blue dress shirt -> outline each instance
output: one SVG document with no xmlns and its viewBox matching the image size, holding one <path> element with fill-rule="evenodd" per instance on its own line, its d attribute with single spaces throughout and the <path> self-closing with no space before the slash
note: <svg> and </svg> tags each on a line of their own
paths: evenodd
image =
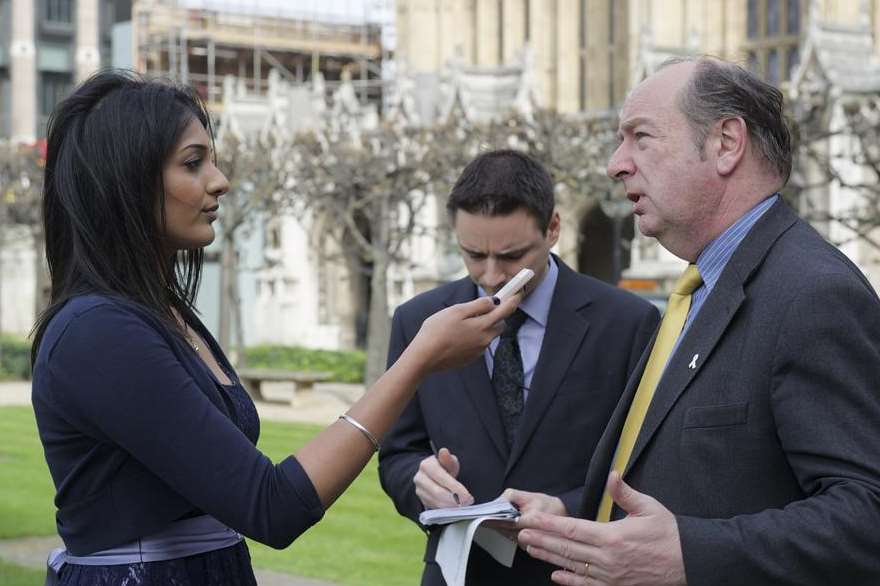
<svg viewBox="0 0 880 586">
<path fill-rule="evenodd" d="M 559 269 L 551 256 L 548 262 L 548 267 L 543 279 L 538 285 L 523 301 L 519 307 L 528 317 L 519 330 L 517 337 L 523 364 L 524 382 L 524 402 L 528 400 L 528 394 L 537 363 L 545 332 L 550 308 L 558 276 Z M 487 369 L 491 379 L 494 369 L 494 353 L 498 346 L 501 337 L 496 337 L 484 353 Z M 478 292 L 481 297 L 487 294 L 482 288 L 478 286 Z"/>
<path fill-rule="evenodd" d="M 694 291 L 687 319 L 678 340 L 682 340 L 717 282 L 728 261 L 751 229 L 760 218 L 779 198 L 779 194 L 773 194 L 752 208 L 738 220 L 707 245 L 697 258 L 696 264 L 704 283 Z"/>
</svg>

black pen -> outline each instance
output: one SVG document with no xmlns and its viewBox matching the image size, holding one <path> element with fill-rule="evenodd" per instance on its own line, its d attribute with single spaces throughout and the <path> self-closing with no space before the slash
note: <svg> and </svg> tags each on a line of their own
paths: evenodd
<svg viewBox="0 0 880 586">
<path fill-rule="evenodd" d="M 448 488 L 444 487 L 448 490 L 457 506 L 461 506 L 459 495 L 455 492 Z M 434 455 L 438 460 L 439 464 L 439 456 L 438 451 L 433 441 L 429 440 L 430 447 Z"/>
</svg>

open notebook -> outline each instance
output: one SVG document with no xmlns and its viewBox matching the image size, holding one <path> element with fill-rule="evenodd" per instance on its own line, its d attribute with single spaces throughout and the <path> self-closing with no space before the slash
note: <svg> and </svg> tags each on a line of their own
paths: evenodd
<svg viewBox="0 0 880 586">
<path fill-rule="evenodd" d="M 519 510 L 507 500 L 500 497 L 492 501 L 468 506 L 424 510 L 420 515 L 419 520 L 422 525 L 440 525 L 453 523 L 461 521 L 488 517 L 494 519 L 514 519 L 520 515 Z"/>
<path fill-rule="evenodd" d="M 495 530 L 480 525 L 487 520 L 515 520 L 520 514 L 518 509 L 508 501 L 499 497 L 492 501 L 470 506 L 426 510 L 418 517 L 422 525 L 444 525 L 435 556 L 436 561 L 448 586 L 464 586 L 468 559 L 472 543 L 476 543 L 485 550 L 498 562 L 508 567 L 512 566 L 516 549 L 516 543 Z"/>
</svg>

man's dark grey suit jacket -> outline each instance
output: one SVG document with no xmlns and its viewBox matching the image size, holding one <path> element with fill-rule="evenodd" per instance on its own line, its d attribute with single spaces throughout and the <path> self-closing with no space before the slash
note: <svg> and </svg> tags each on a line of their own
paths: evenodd
<svg viewBox="0 0 880 586">
<path fill-rule="evenodd" d="M 780 201 L 765 213 L 737 249 L 670 362 L 657 389 L 623 478 L 636 489 L 656 498 L 677 516 L 688 585 L 880 585 L 880 301 L 860 270 Z M 646 350 L 599 444 L 589 468 L 580 516 L 595 518 L 617 440 L 648 354 Z M 615 506 L 611 519 L 624 516 Z"/>
<path fill-rule="evenodd" d="M 479 503 L 494 499 L 507 487 L 547 493 L 561 498 L 571 513 L 578 511 L 587 464 L 626 383 L 659 320 L 657 311 L 646 301 L 571 270 L 557 258 L 559 270 L 544 339 L 514 447 L 508 449 L 483 355 L 464 368 L 437 373 L 426 379 L 390 434 L 385 439 L 379 456 L 381 484 L 401 514 L 416 522 L 423 508 L 415 493 L 412 480 L 421 461 L 432 454 L 429 439 L 439 448 L 446 447 L 459 457 L 461 468 L 459 478 Z M 467 277 L 421 294 L 398 308 L 394 316 L 388 363 L 394 362 L 415 335 L 424 319 L 442 308 L 476 298 L 477 288 Z M 469 584 L 549 584 L 553 567 L 533 559 L 518 550 L 512 571 L 494 561 L 477 546 L 470 553 L 468 576 Z M 433 585 L 445 584 L 433 559 L 439 532 L 431 530 L 425 555 L 426 567 L 421 583 Z"/>
</svg>

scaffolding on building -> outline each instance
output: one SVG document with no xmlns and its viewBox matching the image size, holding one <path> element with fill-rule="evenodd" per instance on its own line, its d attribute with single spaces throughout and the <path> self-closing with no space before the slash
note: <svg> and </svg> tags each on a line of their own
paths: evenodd
<svg viewBox="0 0 880 586">
<path fill-rule="evenodd" d="M 134 2 L 133 11 L 134 68 L 148 75 L 165 77 L 193 86 L 217 113 L 222 109 L 223 77 L 231 75 L 237 77 L 249 93 L 262 96 L 267 92 L 269 69 L 275 69 L 291 84 L 306 84 L 312 81 L 314 72 L 322 72 L 327 93 L 333 92 L 343 79 L 350 78 L 362 103 L 381 103 L 383 50 L 380 24 L 367 22 L 356 24 L 286 16 L 189 7 L 177 0 L 147 0 Z"/>
</svg>

